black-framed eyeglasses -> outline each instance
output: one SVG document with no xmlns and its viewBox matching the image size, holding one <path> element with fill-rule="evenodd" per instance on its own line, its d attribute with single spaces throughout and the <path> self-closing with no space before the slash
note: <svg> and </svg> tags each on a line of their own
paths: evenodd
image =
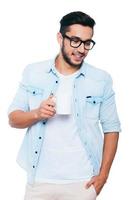
<svg viewBox="0 0 134 200">
<path fill-rule="evenodd" d="M 94 41 L 91 39 L 83 41 L 84 40 L 82 40 L 78 37 L 74 36 L 70 37 L 66 35 L 63 35 L 63 38 L 68 38 L 66 39 L 70 40 L 70 46 L 74 48 L 78 48 L 83 42 L 84 46 L 84 49 L 87 50 L 91 50 L 94 46 L 96 44 L 95 41 Z"/>
</svg>

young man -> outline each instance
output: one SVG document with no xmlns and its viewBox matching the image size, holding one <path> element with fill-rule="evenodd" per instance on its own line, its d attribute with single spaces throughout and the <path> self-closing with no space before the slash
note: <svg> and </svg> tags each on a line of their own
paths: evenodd
<svg viewBox="0 0 134 200">
<path fill-rule="evenodd" d="M 60 52 L 54 60 L 50 60 L 29 65 L 24 70 L 23 77 L 20 86 L 14 99 L 9 109 L 9 122 L 12 127 L 19 128 L 28 128 L 18 155 L 17 161 L 27 172 L 28 179 L 26 187 L 25 200 L 95 200 L 97 196 L 100 192 L 107 180 L 112 163 L 116 152 L 120 128 L 120 124 L 116 108 L 114 91 L 112 89 L 112 80 L 110 75 L 106 72 L 83 62 L 88 53 L 96 43 L 92 40 L 95 21 L 88 15 L 81 12 L 72 12 L 63 17 L 60 22 L 61 26 L 57 38 L 60 48 Z"/>
</svg>

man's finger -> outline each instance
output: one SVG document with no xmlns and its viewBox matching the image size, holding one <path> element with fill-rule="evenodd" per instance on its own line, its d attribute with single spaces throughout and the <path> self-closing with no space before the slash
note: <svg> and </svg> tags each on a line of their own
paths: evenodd
<svg viewBox="0 0 134 200">
<path fill-rule="evenodd" d="M 54 107 L 55 105 L 55 103 L 50 101 L 48 103 L 47 101 L 47 106 L 51 106 Z"/>
<path fill-rule="evenodd" d="M 47 105 L 46 104 L 45 109 L 52 112 L 56 112 L 55 108 L 52 106 Z"/>
<path fill-rule="evenodd" d="M 48 99 L 48 105 L 55 106 L 56 100 L 56 98 L 52 95 L 50 95 Z"/>
<path fill-rule="evenodd" d="M 49 99 L 51 99 L 55 96 L 52 94 L 50 94 L 48 98 Z"/>
<path fill-rule="evenodd" d="M 85 188 L 88 189 L 90 186 L 91 188 L 91 186 L 94 182 L 94 180 L 92 178 L 90 181 L 85 184 Z"/>
</svg>

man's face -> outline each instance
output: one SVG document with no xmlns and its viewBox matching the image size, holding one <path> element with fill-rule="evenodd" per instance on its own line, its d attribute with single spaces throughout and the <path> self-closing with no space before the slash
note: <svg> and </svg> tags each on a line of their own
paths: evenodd
<svg viewBox="0 0 134 200">
<path fill-rule="evenodd" d="M 84 44 L 82 43 L 79 47 L 75 48 L 70 45 L 70 40 L 68 38 L 64 37 L 62 37 L 61 50 L 62 55 L 65 62 L 69 64 L 70 66 L 75 67 L 81 67 L 82 63 L 83 63 L 84 59 L 87 55 L 89 50 L 87 50 L 84 48 Z M 68 32 L 67 31 L 65 35 L 69 37 L 70 38 L 79 38 L 83 41 L 89 40 L 91 39 L 93 35 L 93 29 L 87 26 L 83 26 L 78 24 L 73 24 L 75 25 L 71 25 Z M 74 43 L 75 45 L 75 40 Z"/>
</svg>

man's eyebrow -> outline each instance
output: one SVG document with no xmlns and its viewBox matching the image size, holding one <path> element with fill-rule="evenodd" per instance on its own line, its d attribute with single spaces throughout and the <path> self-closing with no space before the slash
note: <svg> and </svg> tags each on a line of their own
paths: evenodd
<svg viewBox="0 0 134 200">
<path fill-rule="evenodd" d="M 76 36 L 71 36 L 72 39 L 78 39 L 82 41 L 89 41 L 91 40 L 91 38 L 84 40 L 81 39 L 80 37 Z"/>
<path fill-rule="evenodd" d="M 69 37 L 81 40 L 81 38 L 77 36 L 71 36 Z"/>
</svg>

